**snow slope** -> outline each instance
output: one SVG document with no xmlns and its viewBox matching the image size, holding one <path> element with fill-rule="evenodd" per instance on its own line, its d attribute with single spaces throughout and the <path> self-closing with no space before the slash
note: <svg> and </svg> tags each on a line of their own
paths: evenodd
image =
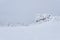
<svg viewBox="0 0 60 40">
<path fill-rule="evenodd" d="M 53 21 L 45 22 L 41 24 L 36 23 L 38 24 L 32 24 L 29 26 L 16 27 L 0 27 L 0 40 L 60 40 L 60 21 L 54 20 Z M 55 17 L 55 19 L 56 19 L 56 18 Z"/>
</svg>

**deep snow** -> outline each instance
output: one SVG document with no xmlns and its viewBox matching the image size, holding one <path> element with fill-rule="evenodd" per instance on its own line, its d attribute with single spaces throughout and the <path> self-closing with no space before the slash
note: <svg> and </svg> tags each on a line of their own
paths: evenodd
<svg viewBox="0 0 60 40">
<path fill-rule="evenodd" d="M 57 21 L 59 20 L 58 16 L 57 18 L 55 18 L 56 20 L 48 21 L 50 22 L 45 22 L 40 24 L 36 23 L 37 24 L 31 24 L 30 26 L 26 26 L 16 27 L 0 27 L 0 40 L 60 40 L 60 21 Z M 58 20 L 57 19 L 58 18 Z"/>
</svg>

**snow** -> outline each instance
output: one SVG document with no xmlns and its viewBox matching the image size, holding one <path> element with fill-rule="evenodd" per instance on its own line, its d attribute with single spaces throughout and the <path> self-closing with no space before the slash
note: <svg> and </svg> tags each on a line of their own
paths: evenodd
<svg viewBox="0 0 60 40">
<path fill-rule="evenodd" d="M 0 40 L 60 40 L 60 10 L 59 12 L 60 8 L 60 4 L 59 6 L 60 3 L 60 0 L 0 0 Z M 52 18 L 51 16 L 52 19 L 50 19 L 50 17 L 47 19 L 45 19 L 49 16 L 46 15 L 41 16 L 43 17 L 39 17 L 40 15 L 36 18 L 36 20 L 34 18 L 36 13 L 37 15 L 38 13 L 41 14 L 45 13 L 54 15 L 55 17 Z M 37 18 L 38 20 L 38 22 L 36 22 Z M 44 16 L 48 16 L 46 17 Z"/>
<path fill-rule="evenodd" d="M 0 40 L 60 40 L 60 21 L 58 21 L 59 19 L 57 16 L 55 19 L 48 22 L 46 22 L 39 24 L 39 23 L 28 25 L 30 26 L 23 26 L 19 27 L 21 26 L 13 27 L 0 27 Z"/>
</svg>

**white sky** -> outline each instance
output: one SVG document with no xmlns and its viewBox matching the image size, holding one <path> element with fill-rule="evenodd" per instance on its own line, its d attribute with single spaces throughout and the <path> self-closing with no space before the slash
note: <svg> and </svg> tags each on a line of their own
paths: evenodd
<svg viewBox="0 0 60 40">
<path fill-rule="evenodd" d="M 8 21 L 6 22 L 13 20 L 14 22 L 14 20 L 18 22 L 19 21 L 27 23 L 26 22 L 26 21 L 29 22 L 30 21 L 31 23 L 30 19 L 31 20 L 33 15 L 39 13 L 51 13 L 52 11 L 53 15 L 60 15 L 60 7 L 59 3 L 60 5 L 60 0 L 0 0 L 0 20 L 1 18 L 0 22 L 2 20 Z M 29 21 L 27 21 L 28 19 Z"/>
</svg>

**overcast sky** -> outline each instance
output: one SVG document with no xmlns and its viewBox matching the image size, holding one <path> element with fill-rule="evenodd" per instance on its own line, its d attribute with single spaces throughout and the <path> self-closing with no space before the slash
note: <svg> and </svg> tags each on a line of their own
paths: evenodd
<svg viewBox="0 0 60 40">
<path fill-rule="evenodd" d="M 28 19 L 28 23 L 31 19 L 32 21 L 32 17 L 34 14 L 41 13 L 53 13 L 53 15 L 60 15 L 60 0 L 0 0 L 0 17 L 1 21 L 0 19 L 1 22 L 3 20 L 4 22 L 4 20 L 8 22 L 8 21 L 12 21 L 13 20 L 14 21 L 15 19 L 15 22 L 19 22 L 19 21 L 27 23 L 26 22 Z"/>
</svg>

